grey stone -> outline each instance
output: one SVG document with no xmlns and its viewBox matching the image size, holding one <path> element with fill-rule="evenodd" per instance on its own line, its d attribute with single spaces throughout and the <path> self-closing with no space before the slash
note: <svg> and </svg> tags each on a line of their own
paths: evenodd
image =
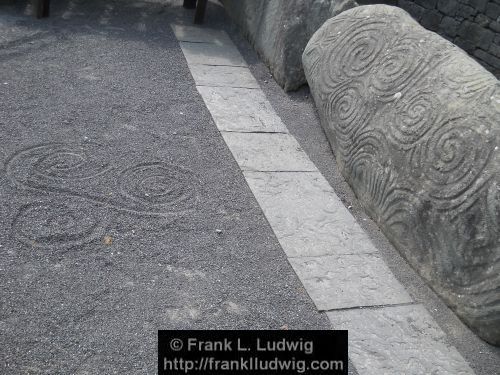
<svg viewBox="0 0 500 375">
<path fill-rule="evenodd" d="M 452 44 L 437 35 L 422 28 L 403 10 L 391 6 L 375 5 L 354 8 L 328 21 L 314 34 L 303 55 L 305 72 L 325 130 L 336 156 L 339 167 L 365 208 L 407 260 L 461 318 L 484 339 L 495 344 L 500 344 L 500 242 L 498 231 L 500 216 L 499 146 L 500 84 L 493 76 Z"/>
<path fill-rule="evenodd" d="M 415 3 L 427 9 L 433 9 L 436 7 L 437 1 L 438 0 L 415 0 Z"/>
<path fill-rule="evenodd" d="M 230 87 L 260 88 L 258 83 L 248 68 L 244 67 L 228 66 L 222 66 L 200 65 L 195 64 L 190 66 L 190 70 L 196 84 L 201 86 Z"/>
<path fill-rule="evenodd" d="M 483 12 L 486 8 L 486 6 L 488 2 L 488 0 L 468 0 L 468 4 L 479 11 L 479 12 Z"/>
<path fill-rule="evenodd" d="M 221 45 L 211 43 L 189 42 L 180 42 L 180 45 L 188 64 L 221 65 L 234 66 L 247 66 L 245 61 L 235 46 Z"/>
<path fill-rule="evenodd" d="M 478 14 L 473 21 L 482 27 L 486 27 L 489 25 L 490 21 L 490 19 L 486 16 L 483 14 Z"/>
<path fill-rule="evenodd" d="M 491 21 L 493 22 L 490 22 L 489 27 L 491 29 L 497 33 L 498 33 L 497 38 L 497 40 L 499 36 L 500 38 L 500 23 L 495 21 Z"/>
<path fill-rule="evenodd" d="M 466 40 L 459 37 L 457 37 L 456 39 L 455 37 L 454 43 L 465 51 L 471 54 L 473 54 L 476 48 L 472 42 Z"/>
<path fill-rule="evenodd" d="M 369 254 L 356 254 L 316 257 L 288 258 L 291 264 L 315 304 L 319 310 L 326 310 L 407 303 L 412 302 L 411 298 L 399 282 L 395 278 L 377 253 Z"/>
<path fill-rule="evenodd" d="M 211 113 L 217 127 L 221 131 L 254 132 L 276 132 L 287 133 L 288 131 L 261 90 L 245 88 L 215 87 L 199 86 L 197 88 Z"/>
<path fill-rule="evenodd" d="M 399 0 L 399 6 L 403 9 L 404 9 L 414 18 L 418 21 L 421 20 L 426 11 L 422 6 L 416 4 L 412 1 L 406 0 Z"/>
<path fill-rule="evenodd" d="M 288 134 L 272 133 L 251 133 L 223 132 L 222 135 L 233 155 L 242 170 L 249 171 L 317 171 L 316 167 L 302 150 L 294 137 Z"/>
<path fill-rule="evenodd" d="M 496 4 L 489 2 L 486 8 L 486 15 L 492 19 L 496 21 L 499 16 L 500 18 L 500 5 L 498 4 Z"/>
<path fill-rule="evenodd" d="M 473 375 L 473 371 L 457 350 L 446 342 L 446 336 L 422 305 L 410 305 L 408 306 L 393 306 L 381 308 L 355 309 L 327 312 L 334 329 L 349 329 L 349 356 L 360 375 L 382 374 L 387 375 L 399 375 L 403 374 L 422 375 L 434 374 Z"/>
<path fill-rule="evenodd" d="M 276 81 L 287 91 L 296 89 L 306 82 L 302 66 L 301 55 L 308 41 L 314 32 L 329 18 L 345 10 L 357 5 L 354 0 L 277 0 L 273 1 L 261 0 L 221 0 L 228 14 L 238 24 L 270 69 Z"/>
<path fill-rule="evenodd" d="M 225 32 L 221 30 L 191 26 L 172 24 L 171 26 L 177 39 L 182 42 L 190 42 L 211 43 L 219 45 L 234 46 L 234 45 L 229 37 Z"/>
<path fill-rule="evenodd" d="M 489 49 L 489 52 L 495 56 L 500 59 L 500 45 L 492 44 L 491 45 Z M 496 66 L 500 67 L 500 64 Z"/>
<path fill-rule="evenodd" d="M 438 0 L 437 7 L 437 9 L 446 15 L 452 17 L 455 15 L 457 8 L 458 2 L 455 0 Z"/>
<path fill-rule="evenodd" d="M 266 216 L 286 254 L 290 257 L 369 253 L 377 251 L 366 234 L 342 203 L 329 184 L 319 172 L 243 172 L 250 187 Z"/>
<path fill-rule="evenodd" d="M 494 37 L 494 33 L 490 30 L 486 29 L 475 23 L 467 21 L 464 21 L 461 25 L 459 29 L 458 33 L 462 38 L 471 42 L 473 46 L 487 50 L 492 42 Z"/>
<path fill-rule="evenodd" d="M 477 14 L 477 10 L 472 7 L 463 4 L 459 4 L 457 7 L 456 15 L 459 17 L 463 17 L 465 19 L 473 20 L 473 17 Z"/>
<path fill-rule="evenodd" d="M 453 37 L 457 35 L 457 32 L 459 24 L 456 20 L 450 17 L 445 16 L 442 20 L 440 26 L 441 30 L 443 31 L 449 36 Z"/>
<path fill-rule="evenodd" d="M 427 12 L 426 12 L 420 23 L 424 27 L 430 30 L 435 31 L 437 30 L 441 21 L 443 17 L 441 13 L 439 11 L 435 10 L 431 10 Z"/>
<path fill-rule="evenodd" d="M 500 58 L 496 57 L 489 53 L 479 49 L 474 52 L 474 56 L 490 65 L 494 67 L 500 67 Z"/>
</svg>

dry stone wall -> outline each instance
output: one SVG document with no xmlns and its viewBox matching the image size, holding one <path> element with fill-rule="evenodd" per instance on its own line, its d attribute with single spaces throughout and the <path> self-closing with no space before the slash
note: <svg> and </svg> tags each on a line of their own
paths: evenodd
<svg viewBox="0 0 500 375">
<path fill-rule="evenodd" d="M 498 78 L 500 78 L 500 0 L 383 0 L 379 1 L 373 0 L 360 0 L 359 3 L 366 4 L 383 3 L 398 6 L 410 13 L 422 26 L 441 35 L 466 51 Z"/>
</svg>

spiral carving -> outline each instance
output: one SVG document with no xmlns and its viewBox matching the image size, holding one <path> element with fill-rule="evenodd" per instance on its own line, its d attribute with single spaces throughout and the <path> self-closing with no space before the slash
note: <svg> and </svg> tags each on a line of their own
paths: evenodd
<svg viewBox="0 0 500 375">
<path fill-rule="evenodd" d="M 340 87 L 333 91 L 326 102 L 326 112 L 329 119 L 339 131 L 339 137 L 344 141 L 348 142 L 351 136 L 359 129 L 365 125 L 370 115 L 370 111 L 368 110 L 366 100 L 363 95 L 364 90 L 361 84 L 353 82 L 351 84 L 347 84 Z"/>
<path fill-rule="evenodd" d="M 377 63 L 377 66 L 372 76 L 370 85 L 376 95 L 383 101 L 392 100 L 395 94 L 403 91 L 428 68 L 427 64 L 424 57 L 426 53 L 422 51 L 418 40 L 410 37 L 403 37 L 392 44 L 387 50 Z"/>
<path fill-rule="evenodd" d="M 437 127 L 430 137 L 426 141 L 422 154 L 422 161 L 423 173 L 430 186 L 430 196 L 438 200 L 443 200 L 447 208 L 451 202 L 445 202 L 459 198 L 464 199 L 463 195 L 474 183 L 481 184 L 484 180 L 479 179 L 489 161 L 494 147 L 494 143 L 489 135 L 489 129 L 486 124 L 473 118 L 465 117 L 460 117 L 451 120 Z"/>
<path fill-rule="evenodd" d="M 395 145 L 399 148 L 407 150 L 410 149 L 428 133 L 439 120 L 440 116 L 440 107 L 439 100 L 436 95 L 429 90 L 417 90 L 405 96 L 404 101 L 397 102 L 395 111 L 392 115 L 389 124 L 389 136 Z"/>
<path fill-rule="evenodd" d="M 66 248 L 86 244 L 102 237 L 104 232 L 104 225 L 103 221 L 91 207 L 84 205 L 79 205 L 74 202 L 63 203 L 59 202 L 52 202 L 40 204 L 31 204 L 24 207 L 20 210 L 15 219 L 12 226 L 14 235 L 18 240 L 31 247 L 50 248 Z"/>
<path fill-rule="evenodd" d="M 350 79 L 362 76 L 368 73 L 373 66 L 373 64 L 385 48 L 385 28 L 387 24 L 383 22 L 370 19 L 362 19 L 361 21 L 353 22 L 348 30 L 339 31 L 337 37 L 332 42 L 326 53 L 324 63 L 327 68 L 323 77 L 325 84 L 330 87 L 334 87 L 340 83 Z"/>
<path fill-rule="evenodd" d="M 81 144 L 71 144 L 55 143 L 31 147 L 23 150 L 13 155 L 7 162 L 7 172 L 10 177 L 17 182 L 29 187 L 38 188 L 40 187 L 47 188 L 60 185 L 61 182 L 82 180 L 94 178 L 103 174 L 111 169 L 103 150 L 99 145 L 90 142 Z"/>
<path fill-rule="evenodd" d="M 191 207 L 197 202 L 197 192 L 196 179 L 189 170 L 180 167 L 158 162 L 145 163 L 134 166 L 123 171 L 118 179 L 121 194 L 128 200 L 135 202 L 135 206 L 137 210 L 141 210 L 152 209 L 156 211 L 161 210 L 173 210 L 180 211 Z"/>
</svg>

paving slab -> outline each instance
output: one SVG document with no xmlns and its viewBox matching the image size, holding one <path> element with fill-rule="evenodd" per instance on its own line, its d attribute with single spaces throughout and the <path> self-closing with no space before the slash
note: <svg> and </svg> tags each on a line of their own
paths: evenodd
<svg viewBox="0 0 500 375">
<path fill-rule="evenodd" d="M 180 46 L 188 63 L 189 64 L 217 65 L 246 67 L 247 65 L 235 46 L 214 44 L 210 43 L 188 42 L 180 42 Z"/>
<path fill-rule="evenodd" d="M 302 150 L 296 140 L 288 134 L 272 133 L 245 133 L 223 132 L 222 135 L 233 155 L 242 170 L 247 171 L 317 171 L 316 167 Z"/>
<path fill-rule="evenodd" d="M 190 26 L 186 25 L 172 24 L 171 26 L 177 39 L 182 42 L 187 42 L 210 43 L 215 44 L 221 46 L 226 45 L 235 47 L 234 45 L 229 37 L 226 32 L 220 30 L 197 26 Z"/>
<path fill-rule="evenodd" d="M 377 251 L 367 236 L 336 195 L 331 187 L 319 172 L 247 172 L 243 174 L 264 212 L 284 250 L 288 257 L 313 256 L 336 254 L 368 253 Z"/>
<path fill-rule="evenodd" d="M 201 86 L 232 87 L 261 88 L 248 68 L 235 66 L 223 66 L 201 65 L 194 64 L 189 68 L 196 84 Z"/>
<path fill-rule="evenodd" d="M 335 329 L 349 329 L 349 355 L 356 368 L 359 375 L 370 375 L 374 374 L 395 375 L 407 374 L 418 375 L 438 374 L 463 375 L 473 375 L 473 371 L 455 348 L 446 341 L 446 336 L 422 305 L 409 305 L 405 306 L 394 306 L 379 308 L 355 309 L 329 312 L 327 313 Z"/>
<path fill-rule="evenodd" d="M 221 131 L 250 132 L 276 132 L 287 133 L 288 131 L 261 90 L 244 88 L 214 87 L 198 86 L 197 88 L 211 113 L 217 127 Z"/>
<path fill-rule="evenodd" d="M 319 310 L 328 310 L 381 305 L 399 304 L 412 302 L 411 298 L 400 283 L 395 278 L 378 253 L 358 254 L 312 257 L 288 258 L 291 264 L 306 289 Z"/>
</svg>

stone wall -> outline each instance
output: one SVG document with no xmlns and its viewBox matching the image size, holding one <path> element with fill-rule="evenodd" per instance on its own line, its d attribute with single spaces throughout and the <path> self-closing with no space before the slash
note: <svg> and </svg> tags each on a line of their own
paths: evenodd
<svg viewBox="0 0 500 375">
<path fill-rule="evenodd" d="M 498 78 L 500 78 L 500 0 L 384 0 L 380 1 L 360 0 L 360 4 L 384 3 L 397 6 L 405 10 L 423 26 L 429 30 L 436 32 L 460 47 L 471 55 Z"/>
</svg>

